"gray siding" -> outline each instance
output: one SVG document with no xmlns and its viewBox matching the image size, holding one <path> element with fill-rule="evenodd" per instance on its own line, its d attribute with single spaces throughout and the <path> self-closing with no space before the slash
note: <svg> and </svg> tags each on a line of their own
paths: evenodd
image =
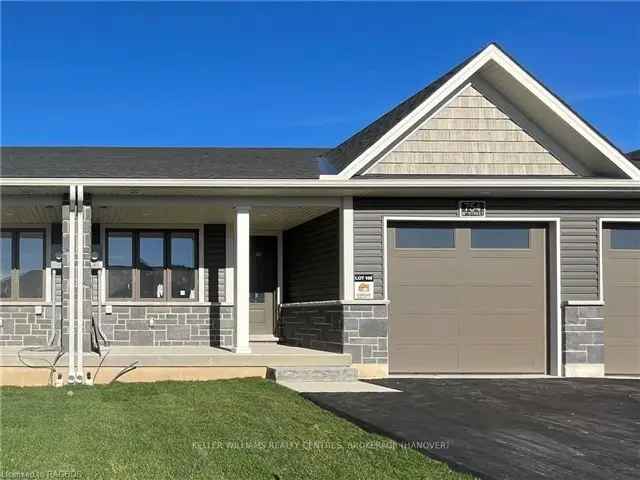
<svg viewBox="0 0 640 480">
<path fill-rule="evenodd" d="M 225 299 L 225 277 L 226 255 L 226 243 L 225 238 L 226 226 L 223 224 L 212 224 L 204 226 L 204 256 L 205 278 L 205 299 L 212 302 L 223 302 Z"/>
<path fill-rule="evenodd" d="M 296 227 L 285 232 L 283 237 L 284 297 L 284 302 L 299 302 L 329 300 L 335 300 L 339 298 L 339 212 L 335 210 Z"/>
<path fill-rule="evenodd" d="M 599 294 L 598 247 L 598 217 L 640 217 L 640 203 L 635 201 L 576 199 L 487 199 L 487 215 L 491 217 L 559 217 L 561 221 L 561 266 L 562 300 L 596 300 Z M 354 273 L 374 273 L 375 299 L 383 299 L 383 240 L 382 217 L 386 215 L 450 217 L 457 216 L 457 199 L 399 198 L 359 198 L 354 200 Z"/>
</svg>

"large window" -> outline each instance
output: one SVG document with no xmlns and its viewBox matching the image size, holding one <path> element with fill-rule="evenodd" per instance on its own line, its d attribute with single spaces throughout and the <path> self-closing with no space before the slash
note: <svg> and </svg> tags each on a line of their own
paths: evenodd
<svg viewBox="0 0 640 480">
<path fill-rule="evenodd" d="M 44 296 L 45 268 L 45 235 L 43 230 L 1 230 L 0 235 L 0 299 L 9 300 L 35 300 L 42 301 Z"/>
<path fill-rule="evenodd" d="M 164 301 L 195 300 L 197 296 L 197 231 L 126 230 L 107 230 L 106 254 L 108 274 L 107 285 L 107 296 L 111 299 L 123 299 L 147 301 Z"/>
</svg>

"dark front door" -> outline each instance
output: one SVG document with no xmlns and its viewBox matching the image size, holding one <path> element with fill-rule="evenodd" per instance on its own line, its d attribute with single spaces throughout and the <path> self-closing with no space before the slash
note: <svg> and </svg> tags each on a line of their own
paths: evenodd
<svg viewBox="0 0 640 480">
<path fill-rule="evenodd" d="M 275 295 L 277 283 L 277 237 L 269 236 L 251 236 L 250 253 L 251 260 L 250 269 L 250 335 L 272 335 L 274 331 L 275 303 Z"/>
</svg>

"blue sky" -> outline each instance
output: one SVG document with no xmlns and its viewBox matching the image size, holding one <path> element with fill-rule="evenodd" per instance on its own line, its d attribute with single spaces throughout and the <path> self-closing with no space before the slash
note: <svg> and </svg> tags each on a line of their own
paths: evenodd
<svg viewBox="0 0 640 480">
<path fill-rule="evenodd" d="M 2 145 L 269 146 L 334 146 L 489 42 L 496 41 L 624 151 L 640 147 L 640 4 L 473 3 L 307 4 L 127 3 L 2 3 Z"/>
</svg>

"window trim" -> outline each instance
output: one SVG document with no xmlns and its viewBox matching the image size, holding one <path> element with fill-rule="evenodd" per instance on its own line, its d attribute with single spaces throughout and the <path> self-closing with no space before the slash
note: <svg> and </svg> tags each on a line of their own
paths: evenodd
<svg viewBox="0 0 640 480">
<path fill-rule="evenodd" d="M 12 296 L 9 298 L 0 298 L 0 306 L 43 306 L 50 305 L 52 300 L 51 263 L 51 224 L 4 224 L 0 229 L 3 232 L 20 232 L 24 231 L 33 232 L 40 232 L 44 234 L 43 251 L 43 296 L 35 298 L 21 298 L 14 295 L 14 290 L 19 293 L 19 282 L 15 282 L 13 278 L 13 272 L 18 261 L 17 252 L 18 247 L 17 242 L 12 241 Z"/>
<path fill-rule="evenodd" d="M 99 300 L 102 304 L 145 305 L 160 305 L 164 306 L 194 304 L 204 304 L 204 246 L 203 225 L 120 225 L 100 224 L 100 249 L 103 261 L 103 267 L 100 273 L 100 284 Z M 195 269 L 194 282 L 195 298 L 175 298 L 171 296 L 170 235 L 175 232 L 180 233 L 189 233 L 193 235 L 195 249 L 194 253 Z M 164 241 L 164 257 L 163 274 L 164 296 L 160 298 L 146 298 L 140 296 L 140 253 L 140 233 L 162 233 Z M 132 296 L 128 298 L 109 297 L 109 268 L 130 268 L 128 267 L 110 267 L 108 255 L 108 236 L 110 232 L 132 232 Z"/>
</svg>

